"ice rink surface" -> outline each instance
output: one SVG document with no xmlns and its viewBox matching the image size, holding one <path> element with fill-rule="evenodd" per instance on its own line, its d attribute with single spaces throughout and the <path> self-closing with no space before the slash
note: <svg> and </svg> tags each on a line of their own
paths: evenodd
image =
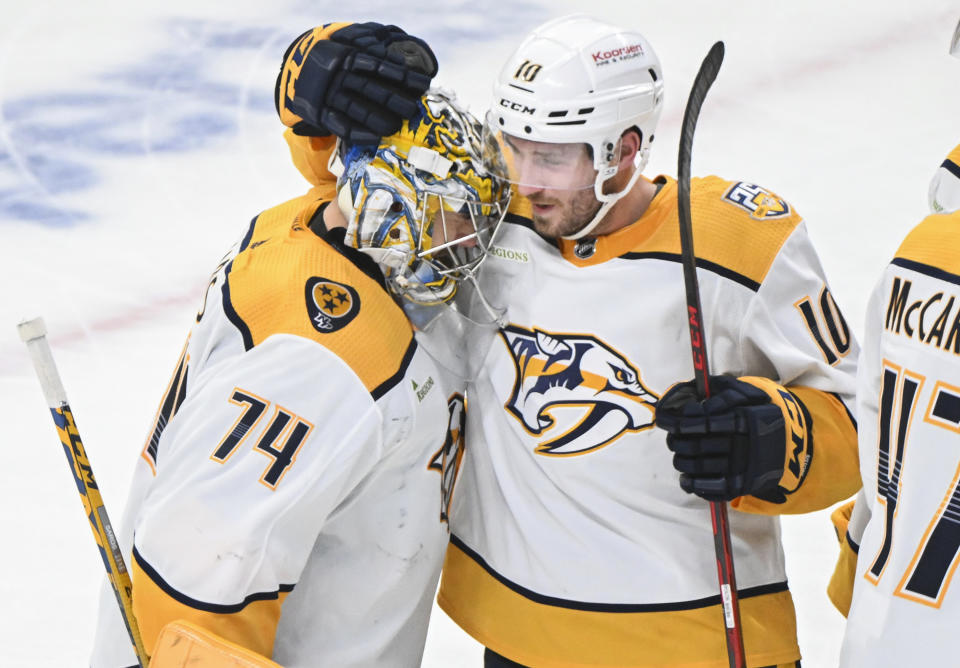
<svg viewBox="0 0 960 668">
<path fill-rule="evenodd" d="M 62 377 L 108 508 L 118 523 L 133 466 L 210 274 L 220 257 L 259 211 L 305 191 L 307 186 L 290 163 L 271 101 L 276 70 L 285 45 L 307 27 L 335 19 L 395 22 L 429 41 L 441 61 L 439 80 L 481 114 L 498 68 L 526 30 L 549 18 L 587 8 L 600 17 L 637 28 L 652 42 L 663 65 L 668 99 L 647 172 L 675 174 L 679 122 L 694 72 L 713 40 L 724 39 L 728 56 L 701 114 L 692 171 L 757 182 L 785 197 L 805 216 L 839 303 L 859 336 L 868 290 L 908 228 L 925 216 L 927 182 L 948 151 L 960 141 L 960 63 L 946 52 L 960 9 L 955 0 L 877 1 L 873 3 L 649 0 L 642 2 L 544 0 L 492 3 L 398 3 L 376 0 L 343 5 L 321 1 L 234 2 L 0 1 L 0 428 L 2 505 L 0 666 L 85 666 L 102 568 L 35 377 L 14 328 L 18 320 L 43 315 Z M 796 601 L 805 668 L 835 667 L 844 623 L 823 593 L 837 551 L 826 511 L 783 521 L 790 586 Z M 481 648 L 437 610 L 428 637 L 424 666 L 479 666 Z"/>
</svg>

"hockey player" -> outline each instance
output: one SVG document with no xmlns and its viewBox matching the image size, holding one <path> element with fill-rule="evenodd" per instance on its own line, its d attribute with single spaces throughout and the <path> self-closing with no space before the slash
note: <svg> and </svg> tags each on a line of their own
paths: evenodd
<svg viewBox="0 0 960 668">
<path fill-rule="evenodd" d="M 760 185 L 711 177 L 693 180 L 693 217 L 709 348 L 712 356 L 714 399 L 701 405 L 684 384 L 670 387 L 692 375 L 679 249 L 675 179 L 642 175 L 662 105 L 663 75 L 651 46 L 640 34 L 579 15 L 553 21 L 533 31 L 503 67 L 487 120 L 488 166 L 514 183 L 515 203 L 479 279 L 492 305 L 506 307 L 506 323 L 493 340 L 469 345 L 479 371 L 468 389 L 467 445 L 451 511 L 451 543 L 444 566 L 438 602 L 456 622 L 488 648 L 484 661 L 491 666 L 668 666 L 725 667 L 727 659 L 708 505 L 702 498 L 729 500 L 745 642 L 749 666 L 794 665 L 800 659 L 792 600 L 786 582 L 777 515 L 821 509 L 853 494 L 859 486 L 852 404 L 857 346 L 833 298 L 801 218 L 789 203 Z"/>
<path fill-rule="evenodd" d="M 841 511 L 834 514 L 842 541 L 841 559 L 831 585 L 830 596 L 848 619 L 841 655 L 841 666 L 881 668 L 920 665 L 953 665 L 956 661 L 955 634 L 960 613 L 960 600 L 950 586 L 960 555 L 960 532 L 957 520 L 960 509 L 960 214 L 960 148 L 956 147 L 938 169 L 929 189 L 932 214 L 909 232 L 877 283 L 868 306 L 864 347 L 859 369 L 857 401 L 860 418 L 860 464 L 864 485 L 846 527 Z"/>
<path fill-rule="evenodd" d="M 288 131 L 296 164 L 314 186 L 307 194 L 260 213 L 217 268 L 137 466 L 122 536 L 133 581 L 133 607 L 152 666 L 180 666 L 184 647 L 224 653 L 244 665 L 323 666 L 418 666 L 448 533 L 445 523 L 460 442 L 463 401 L 455 376 L 442 365 L 430 327 L 457 314 L 450 304 L 473 275 L 499 216 L 506 187 L 484 170 L 478 153 L 480 125 L 443 93 L 417 90 L 430 81 L 417 60 L 433 54 L 418 40 L 376 24 L 335 25 L 306 32 L 287 52 L 277 86 L 277 107 L 285 123 L 301 130 L 295 87 L 303 82 L 322 94 L 320 119 L 352 139 L 335 150 L 343 169 L 339 182 L 327 170 L 332 140 L 312 139 L 313 153 L 301 153 L 298 138 Z M 129 666 L 136 663 L 111 594 L 104 591 L 93 666 Z M 364 69 L 364 86 L 379 75 L 393 88 L 390 99 L 375 99 L 383 89 L 351 89 L 349 68 Z M 401 59 L 381 49 L 383 33 L 405 43 Z M 372 144 L 362 143 L 391 127 L 399 131 Z M 375 114 L 365 121 L 356 109 L 368 103 Z M 418 319 L 416 333 L 404 311 L 408 305 Z M 337 115 L 344 96 L 350 117 Z"/>
<path fill-rule="evenodd" d="M 690 383 L 674 385 L 692 375 L 679 243 L 676 180 L 642 175 L 662 105 L 665 84 L 658 58 L 641 34 L 578 14 L 546 23 L 527 36 L 500 72 L 487 121 L 491 165 L 510 180 L 521 197 L 479 279 L 492 303 L 506 307 L 507 324 L 489 347 L 475 351 L 484 362 L 468 393 L 467 446 L 451 514 L 451 537 L 438 602 L 455 621 L 487 647 L 487 665 L 574 666 L 728 666 L 707 500 L 730 500 L 734 555 L 748 665 L 794 665 L 800 658 L 776 515 L 822 509 L 853 494 L 859 486 L 853 402 L 858 347 L 831 293 L 801 217 L 789 202 L 757 184 L 711 176 L 692 180 L 692 212 L 714 396 L 699 404 Z"/>
</svg>

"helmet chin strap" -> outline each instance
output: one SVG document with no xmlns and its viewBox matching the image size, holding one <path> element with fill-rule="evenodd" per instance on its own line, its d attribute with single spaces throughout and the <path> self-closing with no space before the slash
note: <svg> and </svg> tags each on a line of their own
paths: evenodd
<svg viewBox="0 0 960 668">
<path fill-rule="evenodd" d="M 621 191 L 614 193 L 602 193 L 602 186 L 603 182 L 598 179 L 594 185 L 594 191 L 598 201 L 602 202 L 601 206 L 591 220 L 578 231 L 570 235 L 563 235 L 562 238 L 569 240 L 576 240 L 588 235 L 594 230 L 616 202 L 618 201 L 632 189 L 638 180 L 642 172 L 642 168 L 646 161 L 642 159 L 641 164 L 637 165 L 633 174 L 627 184 Z"/>
<path fill-rule="evenodd" d="M 562 239 L 577 240 L 588 235 L 595 229 L 617 201 L 630 192 L 639 179 L 649 159 L 649 147 L 637 151 L 634 162 L 634 171 L 625 187 L 616 193 L 603 193 L 602 189 L 604 181 L 599 178 L 599 173 L 594 185 L 595 196 L 602 204 L 592 219 L 585 224 L 581 229 L 570 235 L 563 235 Z"/>
</svg>

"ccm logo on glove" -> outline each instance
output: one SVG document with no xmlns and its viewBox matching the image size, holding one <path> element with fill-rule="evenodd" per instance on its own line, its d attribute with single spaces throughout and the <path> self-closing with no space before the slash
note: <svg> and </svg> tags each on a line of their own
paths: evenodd
<svg viewBox="0 0 960 668">
<path fill-rule="evenodd" d="M 281 121 L 299 135 L 322 136 L 333 134 L 351 143 L 377 144 L 380 138 L 398 133 L 404 120 L 417 113 L 420 98 L 427 90 L 438 68 L 435 55 L 424 41 L 408 34 L 397 26 L 368 23 L 333 23 L 304 32 L 287 48 L 276 84 L 275 103 Z"/>
</svg>

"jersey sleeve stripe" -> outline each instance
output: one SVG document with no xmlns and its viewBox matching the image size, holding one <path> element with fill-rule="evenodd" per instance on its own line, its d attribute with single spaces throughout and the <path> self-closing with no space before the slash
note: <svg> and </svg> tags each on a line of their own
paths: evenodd
<svg viewBox="0 0 960 668">
<path fill-rule="evenodd" d="M 856 542 L 848 531 L 845 535 L 845 539 L 847 544 L 855 555 L 859 553 L 859 544 Z"/>
<path fill-rule="evenodd" d="M 218 605 L 201 602 L 184 595 L 173 588 L 158 574 L 134 547 L 131 572 L 133 608 L 147 652 L 153 654 L 162 629 L 171 622 L 177 620 L 193 623 L 225 639 L 268 657 L 272 654 L 283 602 L 293 585 L 281 585 L 277 591 L 250 595 L 239 605 Z"/>
<path fill-rule="evenodd" d="M 374 400 L 376 400 L 383 396 L 403 379 L 417 349 L 417 343 L 416 338 L 411 337 L 410 343 L 401 361 L 397 370 L 393 375 L 371 390 L 371 394 Z"/>
<path fill-rule="evenodd" d="M 282 595 L 293 591 L 295 585 L 290 585 L 281 584 L 276 591 L 254 593 L 247 596 L 240 602 L 235 604 L 215 604 L 198 600 L 181 593 L 164 580 L 160 574 L 148 563 L 134 546 L 133 551 L 133 557 L 137 565 L 151 580 L 158 587 L 171 598 L 182 604 L 198 610 L 220 614 L 231 614 L 239 612 L 252 603 L 259 601 L 278 600 Z"/>
<path fill-rule="evenodd" d="M 836 398 L 845 411 L 848 418 L 852 426 L 857 430 L 858 424 L 856 419 L 839 394 L 835 392 L 829 392 L 829 394 Z"/>
<path fill-rule="evenodd" d="M 222 301 L 225 314 L 230 321 L 239 331 L 242 337 L 245 350 L 249 350 L 254 346 L 253 337 L 249 327 L 239 315 L 233 305 L 230 294 L 230 284 L 228 278 L 233 266 L 232 260 L 226 268 L 224 274 L 224 282 L 222 288 Z M 240 244 L 238 254 L 246 249 L 251 242 L 260 216 L 258 215 L 251 220 L 249 227 Z"/>
<path fill-rule="evenodd" d="M 960 167 L 954 162 L 948 158 L 942 163 L 941 167 L 945 169 L 955 176 L 960 178 Z"/>
<path fill-rule="evenodd" d="M 757 281 L 714 262 L 696 257 L 696 267 L 711 272 L 740 284 L 754 292 L 758 292 L 761 284 Z M 633 260 L 653 259 L 672 262 L 681 263 L 683 258 L 680 254 L 665 252 L 628 252 L 618 256 L 622 259 Z"/>
<path fill-rule="evenodd" d="M 251 241 L 259 215 L 251 220 L 249 227 L 240 244 L 239 251 L 242 251 L 246 249 Z"/>
<path fill-rule="evenodd" d="M 954 274 L 943 270 L 934 266 L 901 257 L 896 257 L 891 262 L 892 265 L 898 266 L 953 284 L 960 285 L 960 275 Z"/>
<path fill-rule="evenodd" d="M 222 302 L 225 315 L 241 334 L 244 346 L 244 349 L 248 351 L 254 347 L 253 337 L 249 327 L 237 312 L 233 305 L 231 298 L 229 277 L 233 266 L 232 260 L 225 269 L 224 278 L 224 282 L 222 288 Z"/>
</svg>

